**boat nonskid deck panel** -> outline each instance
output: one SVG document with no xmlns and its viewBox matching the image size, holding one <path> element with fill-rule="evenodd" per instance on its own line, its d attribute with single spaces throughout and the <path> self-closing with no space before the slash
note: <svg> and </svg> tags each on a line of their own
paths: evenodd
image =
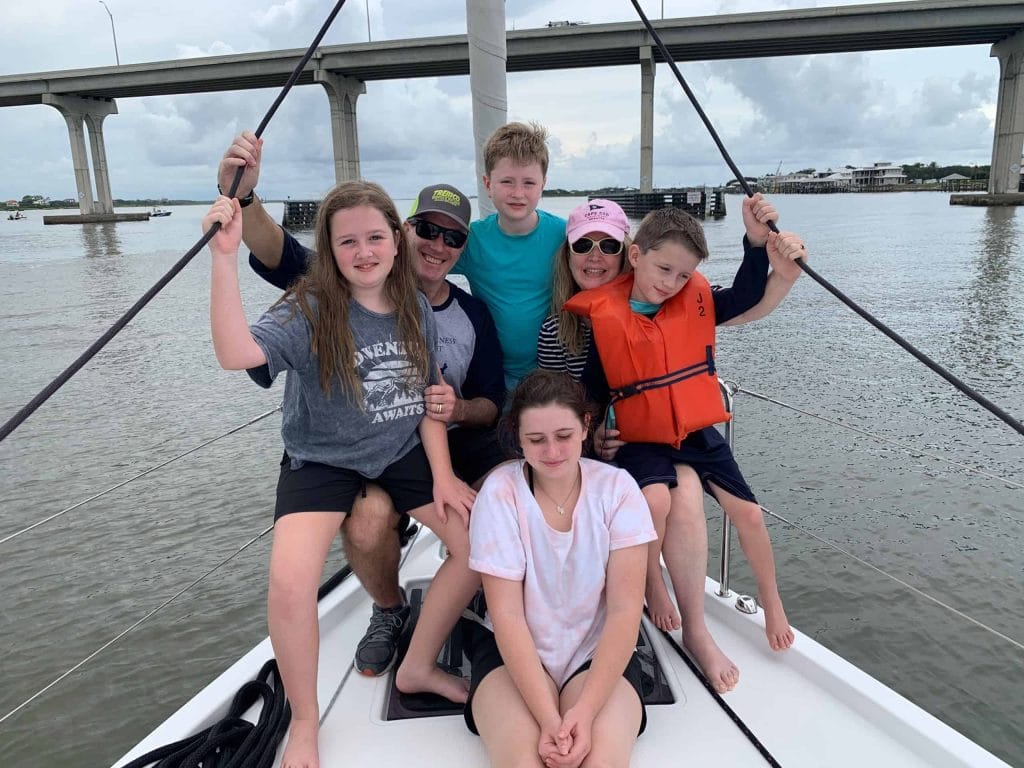
<svg viewBox="0 0 1024 768">
<path fill-rule="evenodd" d="M 740 685 L 723 699 L 780 765 L 787 766 L 860 766 L 868 764 L 937 768 L 1008 768 L 1003 762 L 799 631 L 793 648 L 783 653 L 772 652 L 765 641 L 763 614 L 747 615 L 735 610 L 735 599 L 716 596 L 717 583 L 707 580 L 704 603 L 709 628 L 724 651 L 741 669 Z M 390 675 L 372 679 L 353 672 L 352 658 L 370 616 L 370 600 L 355 579 L 348 579 L 320 602 L 321 637 L 318 694 L 322 712 L 321 765 L 410 766 L 448 768 L 454 764 L 482 768 L 489 765 L 481 741 L 467 730 L 459 709 L 388 720 L 393 688 Z M 659 631 L 644 619 L 645 636 L 674 703 L 648 707 L 648 730 L 638 739 L 631 766 L 674 764 L 684 757 L 689 765 L 763 766 L 769 764 Z M 234 693 L 273 655 L 267 639 L 197 695 L 116 765 L 208 726 L 223 717 Z M 402 580 L 409 594 L 421 595 L 442 559 L 433 536 L 420 536 L 403 566 Z M 253 709 L 246 716 L 255 720 L 259 713 Z"/>
</svg>

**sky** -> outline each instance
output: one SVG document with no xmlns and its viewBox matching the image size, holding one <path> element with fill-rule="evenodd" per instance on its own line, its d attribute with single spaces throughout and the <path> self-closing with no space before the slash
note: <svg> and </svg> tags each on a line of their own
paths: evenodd
<svg viewBox="0 0 1024 768">
<path fill-rule="evenodd" d="M 820 170 L 885 161 L 900 163 L 989 164 L 999 70 L 986 45 L 944 48 L 685 63 L 679 66 L 742 172 L 748 176 L 813 167 Z M 112 190 L 117 198 L 213 199 L 217 162 L 238 131 L 255 127 L 275 97 L 276 89 L 117 100 L 118 112 L 103 123 Z M 580 189 L 639 184 L 640 67 L 632 66 L 508 75 L 508 119 L 541 122 L 550 132 L 548 188 Z M 362 176 L 380 182 L 395 198 L 409 198 L 427 184 L 445 180 L 474 195 L 476 184 L 468 76 L 369 83 L 356 105 Z M 330 0 L 175 0 L 160 7 L 140 0 L 108 0 L 121 64 L 280 49 L 306 48 L 334 4 Z M 4 0 L 0 28 L 0 75 L 114 65 L 116 55 L 110 17 L 99 0 L 45 0 L 33 4 Z M 295 87 L 267 128 L 259 192 L 267 199 L 320 197 L 334 183 L 328 102 L 321 86 Z M 77 197 L 66 125 L 52 106 L 0 107 L 0 201 L 35 193 L 56 199 Z M 731 174 L 667 66 L 659 64 L 655 81 L 654 186 L 724 184 Z M 465 0 L 348 0 L 322 44 L 367 41 L 367 11 L 373 41 L 465 33 Z M 595 23 L 638 20 L 628 0 L 506 0 L 507 28 L 543 27 L 550 19 Z M 856 4 L 837 0 L 646 0 L 641 3 L 650 19 L 668 18 Z"/>
</svg>

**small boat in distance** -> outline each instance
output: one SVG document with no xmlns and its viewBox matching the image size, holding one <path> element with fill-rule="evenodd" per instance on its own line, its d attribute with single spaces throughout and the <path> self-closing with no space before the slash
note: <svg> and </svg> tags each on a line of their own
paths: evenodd
<svg viewBox="0 0 1024 768">
<path fill-rule="evenodd" d="M 153 217 L 163 217 L 170 216 L 172 212 L 168 210 L 166 210 L 156 207 L 155 206 L 150 214 L 151 219 Z"/>
<path fill-rule="evenodd" d="M 24 213 L 19 210 L 8 216 L 8 220 L 27 220 L 28 217 L 23 214 Z"/>
</svg>

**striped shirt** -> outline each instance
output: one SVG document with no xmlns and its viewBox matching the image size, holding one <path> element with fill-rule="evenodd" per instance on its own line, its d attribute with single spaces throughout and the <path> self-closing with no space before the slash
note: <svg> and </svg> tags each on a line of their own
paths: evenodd
<svg viewBox="0 0 1024 768">
<path fill-rule="evenodd" d="M 583 326 L 584 336 L 583 351 L 577 355 L 570 353 L 560 341 L 558 336 L 560 321 L 559 315 L 551 315 L 543 322 L 538 336 L 537 349 L 538 367 L 541 369 L 567 373 L 577 381 L 581 378 L 587 359 L 587 351 L 591 344 L 591 329 L 588 325 Z"/>
</svg>

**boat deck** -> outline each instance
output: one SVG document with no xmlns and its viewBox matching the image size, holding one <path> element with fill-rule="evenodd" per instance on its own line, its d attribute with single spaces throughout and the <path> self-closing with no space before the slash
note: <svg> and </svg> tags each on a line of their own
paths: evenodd
<svg viewBox="0 0 1024 768">
<path fill-rule="evenodd" d="M 722 697 L 773 757 L 782 766 L 861 766 L 865 765 L 979 768 L 1006 764 L 800 632 L 792 649 L 781 654 L 770 651 L 764 638 L 762 614 L 746 615 L 733 608 L 734 600 L 716 597 L 714 581 L 707 581 L 705 597 L 708 625 L 722 648 L 742 670 L 738 689 Z M 327 768 L 338 765 L 415 766 L 421 767 L 488 766 L 482 742 L 467 730 L 461 715 L 387 721 L 384 717 L 391 677 L 367 678 L 353 672 L 352 655 L 369 619 L 370 601 L 354 579 L 348 580 L 321 601 L 321 647 L 319 696 L 322 713 L 321 764 Z M 686 765 L 762 766 L 770 764 L 657 630 L 648 625 L 648 633 L 675 696 L 676 704 L 648 706 L 648 730 L 638 739 L 631 766 L 673 765 L 685 757 Z M 143 741 L 117 764 L 205 727 L 223 715 L 234 692 L 272 655 L 268 639 L 260 644 Z M 430 578 L 440 561 L 440 549 L 434 537 L 421 536 L 402 569 L 403 583 Z"/>
</svg>

